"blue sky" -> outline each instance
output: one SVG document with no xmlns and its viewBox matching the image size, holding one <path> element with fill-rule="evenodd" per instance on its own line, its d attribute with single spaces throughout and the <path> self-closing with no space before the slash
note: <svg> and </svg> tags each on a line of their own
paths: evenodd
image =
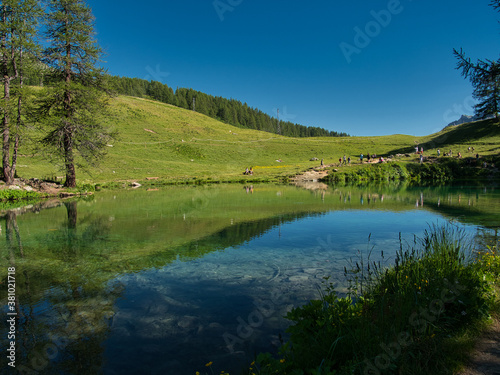
<svg viewBox="0 0 500 375">
<path fill-rule="evenodd" d="M 462 114 L 472 114 L 472 87 L 456 68 L 453 48 L 463 48 L 473 60 L 480 58 L 498 59 L 500 50 L 500 14 L 488 5 L 490 0 L 388 0 L 314 1 L 278 0 L 213 0 L 119 1 L 88 0 L 95 16 L 98 42 L 106 53 L 104 65 L 110 74 L 158 80 L 172 87 L 187 87 L 214 95 L 237 99 L 274 116 L 279 107 L 280 118 L 310 126 L 317 126 L 361 136 L 395 134 L 426 135 L 439 130 Z"/>
</svg>

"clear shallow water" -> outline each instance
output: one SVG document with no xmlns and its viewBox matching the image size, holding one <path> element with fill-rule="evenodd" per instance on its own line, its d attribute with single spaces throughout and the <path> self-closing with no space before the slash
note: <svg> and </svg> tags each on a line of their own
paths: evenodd
<svg viewBox="0 0 500 375">
<path fill-rule="evenodd" d="M 275 351 L 288 324 L 283 317 L 290 309 L 318 296 L 324 277 L 329 276 L 343 291 L 343 269 L 359 250 L 365 254 L 373 247 L 372 259 L 378 259 L 383 249 L 387 265 L 399 246 L 399 233 L 411 244 L 414 235 L 420 236 L 430 223 L 443 223 L 452 219 L 470 235 L 491 236 L 500 226 L 500 196 L 494 188 L 346 188 L 330 189 L 324 193 L 301 190 L 291 186 L 254 186 L 253 195 L 240 186 L 192 188 L 170 188 L 154 192 L 138 191 L 103 192 L 90 199 L 61 204 L 54 201 L 54 207 L 35 212 L 8 214 L 3 216 L 2 268 L 16 265 L 20 311 L 17 363 L 42 373 L 169 374 L 192 374 L 206 371 L 205 363 L 212 361 L 215 373 L 225 370 L 235 374 L 260 351 Z"/>
</svg>

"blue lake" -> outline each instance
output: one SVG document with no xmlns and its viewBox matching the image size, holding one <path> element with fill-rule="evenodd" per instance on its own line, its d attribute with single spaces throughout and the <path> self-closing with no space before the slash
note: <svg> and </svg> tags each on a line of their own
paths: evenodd
<svg viewBox="0 0 500 375">
<path fill-rule="evenodd" d="M 224 370 L 236 375 L 261 351 L 276 352 L 288 324 L 284 316 L 291 309 L 319 296 L 328 276 L 340 292 L 345 292 L 344 267 L 361 256 L 391 265 L 402 238 L 403 246 L 412 246 L 430 225 L 451 223 L 464 231 L 479 248 L 497 237 L 500 226 L 500 192 L 495 186 L 413 187 L 404 186 L 322 187 L 314 191 L 281 185 L 174 187 L 150 191 L 144 189 L 99 192 L 82 200 L 54 201 L 1 213 L 2 237 L 0 241 L 2 281 L 7 279 L 7 267 L 16 267 L 17 327 L 17 369 L 45 374 L 177 374 L 211 373 L 205 364 L 212 361 L 214 374 Z M 7 314 L 7 291 L 4 287 L 0 294 Z M 6 336 L 8 327 L 4 324 L 0 335 Z M 4 357 L 0 365 L 7 368 Z"/>
</svg>

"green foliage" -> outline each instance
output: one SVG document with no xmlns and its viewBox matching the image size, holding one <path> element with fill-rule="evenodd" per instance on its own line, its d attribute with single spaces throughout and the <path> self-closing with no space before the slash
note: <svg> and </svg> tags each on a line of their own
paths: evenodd
<svg viewBox="0 0 500 375">
<path fill-rule="evenodd" d="M 327 179 L 331 182 L 351 182 L 374 181 L 394 181 L 411 179 L 411 176 L 405 164 L 399 163 L 394 163 L 371 164 L 361 168 L 339 172 L 335 172 L 330 174 Z"/>
<path fill-rule="evenodd" d="M 432 163 L 406 163 L 392 162 L 380 164 L 367 165 L 366 168 L 330 173 L 326 180 L 333 183 L 342 182 L 384 181 L 389 181 L 408 180 L 420 182 L 445 182 L 455 180 L 478 179 L 486 179 L 491 177 L 491 171 L 486 168 L 480 167 L 480 162 L 474 159 L 461 159 L 443 158 Z M 485 158 L 482 162 L 486 161 Z"/>
<path fill-rule="evenodd" d="M 36 192 L 31 191 L 19 190 L 3 189 L 1 190 L 0 191 L 0 202 L 7 201 L 14 201 L 24 199 L 30 199 L 41 198 L 42 196 L 41 194 Z"/>
</svg>

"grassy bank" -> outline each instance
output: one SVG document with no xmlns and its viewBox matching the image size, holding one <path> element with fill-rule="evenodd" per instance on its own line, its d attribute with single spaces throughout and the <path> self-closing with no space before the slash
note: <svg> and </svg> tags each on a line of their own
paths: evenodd
<svg viewBox="0 0 500 375">
<path fill-rule="evenodd" d="M 35 202 L 39 200 L 45 196 L 39 192 L 20 190 L 0 189 L 0 211 L 10 209 L 12 209 L 23 206 L 27 204 Z"/>
<path fill-rule="evenodd" d="M 347 296 L 338 296 L 333 285 L 327 285 L 321 298 L 291 311 L 286 317 L 294 323 L 288 330 L 291 339 L 281 347 L 280 358 L 274 358 L 269 354 L 260 354 L 251 366 L 249 373 L 262 375 L 273 374 L 303 375 L 308 374 L 451 374 L 456 371 L 473 347 L 475 338 L 493 316 L 499 317 L 500 309 L 499 301 L 500 255 L 498 245 L 475 252 L 463 232 L 451 226 L 443 227 L 433 227 L 411 246 L 400 248 L 394 266 L 385 269 L 378 263 L 370 262 L 368 257 L 355 259 L 345 273 L 350 285 Z"/>
</svg>

